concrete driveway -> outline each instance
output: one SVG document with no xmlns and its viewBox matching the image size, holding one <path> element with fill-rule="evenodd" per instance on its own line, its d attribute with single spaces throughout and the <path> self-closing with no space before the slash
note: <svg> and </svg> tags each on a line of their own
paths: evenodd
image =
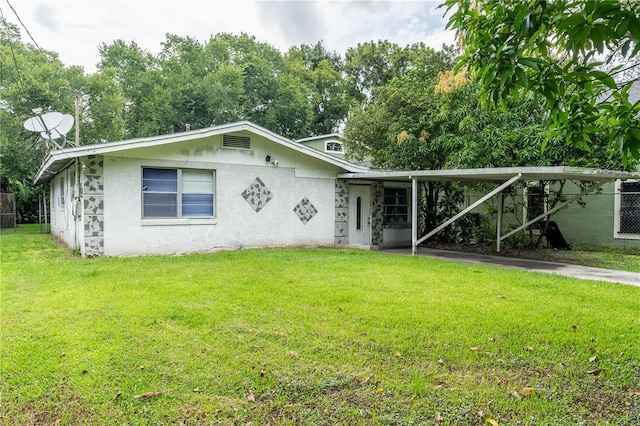
<svg viewBox="0 0 640 426">
<path fill-rule="evenodd" d="M 555 274 L 589 280 L 594 280 L 640 286 L 640 273 L 622 271 L 543 261 L 508 257 L 443 250 L 420 247 L 418 251 L 418 256 L 437 258 L 466 263 L 480 264 L 508 268 Z M 382 252 L 396 254 L 411 255 L 411 249 L 389 249 Z"/>
</svg>

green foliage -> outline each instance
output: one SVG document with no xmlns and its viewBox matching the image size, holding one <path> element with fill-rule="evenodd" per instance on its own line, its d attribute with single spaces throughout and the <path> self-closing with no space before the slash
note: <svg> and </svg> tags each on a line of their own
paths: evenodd
<svg viewBox="0 0 640 426">
<path fill-rule="evenodd" d="M 481 424 L 490 416 L 501 424 L 597 424 L 636 425 L 640 419 L 637 397 L 630 393 L 637 389 L 639 288 L 431 259 L 352 250 L 244 250 L 191 256 L 83 259 L 61 249 L 47 235 L 23 234 L 1 234 L 2 302 L 0 397 L 3 424 L 249 424 Z M 152 398 L 135 397 L 150 392 L 162 392 Z"/>
<path fill-rule="evenodd" d="M 640 109 L 640 101 L 633 104 L 629 101 L 628 91 L 634 81 L 616 81 L 616 77 L 629 65 L 640 50 L 640 2 L 567 0 L 553 1 L 536 0 L 500 1 L 486 2 L 447 0 L 441 5 L 452 11 L 448 26 L 456 30 L 465 49 L 456 69 L 465 68 L 481 85 L 481 98 L 484 103 L 504 106 L 510 96 L 518 99 L 528 92 L 540 95 L 548 114 L 546 125 L 548 132 L 546 141 L 559 140 L 567 141 L 583 150 L 589 150 L 593 143 L 591 134 L 604 127 L 624 159 L 629 157 L 640 158 L 640 126 L 637 119 Z"/>
</svg>

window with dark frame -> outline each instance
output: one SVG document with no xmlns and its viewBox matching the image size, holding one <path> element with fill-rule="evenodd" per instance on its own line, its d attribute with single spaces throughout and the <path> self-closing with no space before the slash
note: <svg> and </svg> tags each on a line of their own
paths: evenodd
<svg viewBox="0 0 640 426">
<path fill-rule="evenodd" d="M 183 218 L 192 217 L 209 218 L 214 217 L 214 172 L 210 170 L 149 168 L 142 168 L 142 218 Z"/>
<path fill-rule="evenodd" d="M 409 203 L 408 188 L 390 187 L 384 187 L 384 194 L 383 217 L 383 225 L 404 225 L 409 224 Z"/>
<path fill-rule="evenodd" d="M 640 182 L 622 182 L 620 188 L 620 200 L 619 225 L 620 223 L 619 233 L 624 234 L 640 234 Z"/>
</svg>

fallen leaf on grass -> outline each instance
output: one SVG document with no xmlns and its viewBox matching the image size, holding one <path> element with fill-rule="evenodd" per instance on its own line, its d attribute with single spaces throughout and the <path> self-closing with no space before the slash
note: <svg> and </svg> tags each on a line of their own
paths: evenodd
<svg viewBox="0 0 640 426">
<path fill-rule="evenodd" d="M 252 390 L 249 390 L 247 397 L 248 400 L 252 402 L 255 402 L 255 398 L 254 394 Z"/>
<path fill-rule="evenodd" d="M 592 375 L 596 375 L 600 373 L 600 372 L 604 370 L 601 368 L 595 368 L 597 369 L 589 370 L 585 373 Z"/>
<path fill-rule="evenodd" d="M 528 395 L 531 395 L 535 393 L 535 389 L 531 387 L 525 387 L 524 389 L 523 387 L 522 394 L 526 396 Z"/>
<path fill-rule="evenodd" d="M 396 357 L 400 358 L 404 358 L 402 354 L 398 351 L 396 351 L 395 354 Z"/>
<path fill-rule="evenodd" d="M 476 416 L 480 419 L 482 419 L 483 418 L 485 413 L 484 412 L 481 408 L 476 414 Z"/>
<path fill-rule="evenodd" d="M 385 390 L 381 387 L 378 387 L 376 390 L 377 393 L 381 393 Z"/>
<path fill-rule="evenodd" d="M 492 425 L 493 426 L 499 426 L 498 422 L 493 419 L 489 418 L 487 418 L 486 421 L 486 423 L 488 423 Z"/>
<path fill-rule="evenodd" d="M 135 369 L 140 370 L 144 370 L 145 367 L 141 365 L 139 365 L 135 367 L 137 368 Z"/>
<path fill-rule="evenodd" d="M 148 398 L 162 395 L 162 392 L 156 391 L 154 392 L 148 392 L 143 394 L 135 395 L 134 398 L 137 399 L 144 398 Z"/>
<path fill-rule="evenodd" d="M 433 383 L 435 389 L 439 389 L 443 387 L 445 383 L 446 382 L 440 381 L 436 381 L 435 383 L 434 381 L 434 385 Z"/>
<path fill-rule="evenodd" d="M 443 422 L 444 420 L 444 418 L 440 412 L 439 411 L 436 415 L 436 420 L 439 422 Z"/>
<path fill-rule="evenodd" d="M 119 390 L 114 397 L 114 400 L 119 398 L 122 394 L 121 390 L 120 392 Z"/>
<path fill-rule="evenodd" d="M 480 348 L 478 347 L 472 347 L 468 350 L 473 351 L 480 351 Z"/>
<path fill-rule="evenodd" d="M 596 360 L 596 356 L 591 356 L 593 357 L 589 358 L 589 362 L 591 363 L 595 361 Z"/>
<path fill-rule="evenodd" d="M 527 351 L 532 351 L 534 350 L 532 346 L 529 346 L 527 345 L 522 348 Z"/>
<path fill-rule="evenodd" d="M 640 396 L 640 389 L 634 389 L 636 390 L 631 390 L 630 393 L 631 396 Z"/>
<path fill-rule="evenodd" d="M 437 362 L 438 362 L 438 364 L 442 365 L 446 365 L 446 364 L 442 358 L 439 358 Z"/>
</svg>

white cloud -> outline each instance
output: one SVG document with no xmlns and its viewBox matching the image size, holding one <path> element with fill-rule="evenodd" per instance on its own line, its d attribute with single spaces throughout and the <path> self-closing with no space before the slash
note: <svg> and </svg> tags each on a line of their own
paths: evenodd
<svg viewBox="0 0 640 426">
<path fill-rule="evenodd" d="M 134 41 L 143 48 L 155 54 L 159 51 L 167 33 L 192 37 L 204 43 L 211 36 L 222 32 L 238 34 L 244 32 L 283 51 L 294 45 L 315 43 L 321 40 L 328 50 L 344 54 L 348 47 L 354 47 L 359 43 L 375 40 L 386 40 L 403 46 L 421 41 L 435 48 L 453 41 L 453 33 L 444 31 L 445 22 L 442 9 L 436 9 L 438 1 L 427 0 L 417 1 L 294 1 L 120 0 L 57 0 L 44 3 L 40 0 L 23 0 L 14 7 L 41 48 L 57 52 L 65 65 L 82 65 L 87 72 L 94 72 L 99 58 L 98 45 L 116 40 Z M 10 22 L 18 23 L 10 14 L 4 13 Z M 23 31 L 23 41 L 30 41 Z"/>
</svg>

